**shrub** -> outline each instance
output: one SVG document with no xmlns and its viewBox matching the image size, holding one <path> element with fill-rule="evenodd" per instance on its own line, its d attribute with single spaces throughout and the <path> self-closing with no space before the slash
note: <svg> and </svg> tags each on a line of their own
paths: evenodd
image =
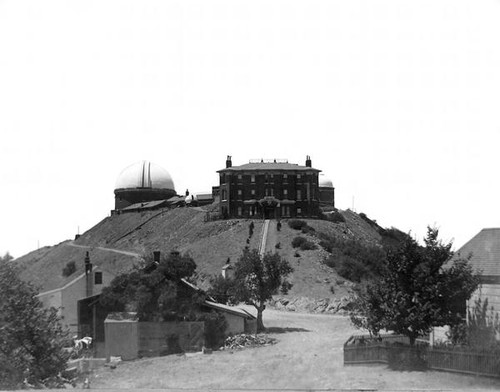
<svg viewBox="0 0 500 392">
<path fill-rule="evenodd" d="M 344 217 L 340 212 L 336 211 L 335 212 L 331 214 L 329 220 L 335 223 L 342 223 L 346 222 L 346 221 Z"/>
<path fill-rule="evenodd" d="M 205 346 L 211 349 L 217 349 L 223 346 L 226 336 L 227 322 L 223 314 L 213 311 L 209 313 L 202 314 L 199 320 L 204 321 L 205 325 Z"/>
<path fill-rule="evenodd" d="M 314 233 L 315 231 L 316 230 L 312 227 L 307 225 L 304 225 L 301 229 L 302 233 L 306 234 L 310 233 Z"/>
<path fill-rule="evenodd" d="M 254 232 L 254 228 L 255 226 L 253 220 L 249 225 L 249 237 L 252 237 Z"/>
<path fill-rule="evenodd" d="M 294 256 L 295 257 L 300 257 L 300 253 L 297 251 L 295 251 Z"/>
<path fill-rule="evenodd" d="M 303 243 L 308 240 L 304 237 L 298 236 L 292 240 L 292 247 L 295 248 L 299 248 L 302 244 Z"/>
<path fill-rule="evenodd" d="M 297 236 L 292 241 L 292 247 L 295 248 L 299 248 L 302 250 L 311 250 L 316 249 L 316 244 L 306 239 L 305 237 Z"/>
<path fill-rule="evenodd" d="M 63 269 L 62 274 L 65 277 L 67 277 L 73 274 L 76 270 L 76 265 L 74 261 L 69 261 Z"/>
<path fill-rule="evenodd" d="M 275 246 L 276 249 L 281 249 L 281 244 L 279 241 Z"/>
<path fill-rule="evenodd" d="M 297 219 L 292 219 L 288 221 L 288 223 L 289 227 L 295 230 L 303 230 L 301 229 L 305 226 L 307 226 L 307 222 Z"/>
<path fill-rule="evenodd" d="M 315 243 L 312 242 L 308 240 L 307 240 L 301 244 L 300 247 L 301 250 L 313 250 L 317 248 Z"/>
<path fill-rule="evenodd" d="M 332 253 L 333 247 L 333 246 L 329 241 L 321 240 L 319 243 L 320 246 L 325 250 L 330 253 Z"/>
</svg>

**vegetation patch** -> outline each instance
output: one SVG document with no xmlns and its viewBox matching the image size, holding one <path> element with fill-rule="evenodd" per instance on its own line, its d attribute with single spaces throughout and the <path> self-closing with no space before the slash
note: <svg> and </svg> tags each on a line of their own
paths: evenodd
<svg viewBox="0 0 500 392">
<path fill-rule="evenodd" d="M 65 277 L 67 277 L 73 274 L 76 270 L 76 263 L 73 261 L 69 261 L 63 269 L 62 271 L 62 275 Z"/>
<path fill-rule="evenodd" d="M 380 247 L 365 244 L 360 241 L 352 239 L 341 239 L 320 233 L 319 236 L 320 240 L 319 244 L 331 255 L 323 262 L 328 266 L 335 269 L 340 276 L 344 278 L 355 282 L 359 282 L 364 279 L 372 278 L 380 275 L 383 269 L 386 256 L 386 252 Z"/>
<path fill-rule="evenodd" d="M 299 248 L 302 250 L 313 250 L 317 248 L 315 243 L 301 236 L 296 236 L 292 241 L 292 247 L 295 248 Z"/>
<path fill-rule="evenodd" d="M 296 219 L 292 219 L 288 221 L 288 223 L 289 227 L 295 230 L 302 230 L 303 227 L 307 226 L 307 222 L 302 220 Z"/>
</svg>

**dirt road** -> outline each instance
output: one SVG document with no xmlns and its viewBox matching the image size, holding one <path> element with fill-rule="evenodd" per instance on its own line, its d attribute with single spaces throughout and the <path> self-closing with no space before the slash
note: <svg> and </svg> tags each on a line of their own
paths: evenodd
<svg viewBox="0 0 500 392">
<path fill-rule="evenodd" d="M 264 321 L 272 336 L 278 339 L 277 345 L 229 352 L 223 351 L 207 355 L 201 353 L 145 359 L 122 363 L 114 370 L 107 368 L 99 369 L 91 378 L 91 389 L 99 388 L 136 389 L 153 389 L 238 390 L 310 390 L 317 389 L 328 390 L 358 389 L 381 390 L 500 390 L 500 380 L 431 371 L 427 372 L 398 372 L 389 370 L 385 365 L 343 367 L 343 343 L 351 334 L 356 333 L 347 318 L 339 316 L 302 314 L 265 310 Z"/>
</svg>

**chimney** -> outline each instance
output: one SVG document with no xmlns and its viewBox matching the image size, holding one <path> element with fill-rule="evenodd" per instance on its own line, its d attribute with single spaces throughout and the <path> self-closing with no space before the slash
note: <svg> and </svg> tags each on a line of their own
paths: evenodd
<svg viewBox="0 0 500 392">
<path fill-rule="evenodd" d="M 307 155 L 306 158 L 306 167 L 312 167 L 312 164 L 311 159 L 309 155 Z"/>
<path fill-rule="evenodd" d="M 153 254 L 153 260 L 155 264 L 159 263 L 160 262 L 160 258 L 161 252 L 159 251 L 154 251 Z"/>
<path fill-rule="evenodd" d="M 86 297 L 90 297 L 93 293 L 92 264 L 90 261 L 89 253 L 87 250 L 86 255 L 84 261 L 85 266 L 86 284 Z"/>
<path fill-rule="evenodd" d="M 85 266 L 85 274 L 87 275 L 92 272 L 92 263 L 90 261 L 89 253 L 87 250 L 86 255 L 84 260 Z"/>
<path fill-rule="evenodd" d="M 228 154 L 226 161 L 226 168 L 228 168 L 232 167 L 231 155 L 230 157 Z"/>
</svg>

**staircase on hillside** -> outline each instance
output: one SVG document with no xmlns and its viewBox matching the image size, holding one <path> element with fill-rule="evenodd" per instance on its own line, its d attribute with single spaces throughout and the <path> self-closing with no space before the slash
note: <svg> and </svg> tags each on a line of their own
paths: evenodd
<svg viewBox="0 0 500 392">
<path fill-rule="evenodd" d="M 261 239 L 259 249 L 259 253 L 261 257 L 263 257 L 265 253 L 266 249 L 267 235 L 268 235 L 270 220 L 268 219 L 267 218 L 264 222 L 263 229 L 262 227 Z"/>
</svg>

